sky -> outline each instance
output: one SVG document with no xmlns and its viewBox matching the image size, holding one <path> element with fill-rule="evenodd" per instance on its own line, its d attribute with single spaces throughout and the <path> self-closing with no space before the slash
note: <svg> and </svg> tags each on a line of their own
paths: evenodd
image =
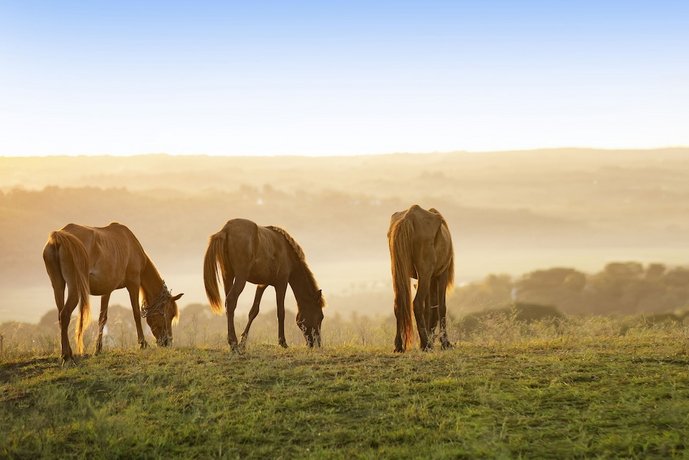
<svg viewBox="0 0 689 460">
<path fill-rule="evenodd" d="M 229 155 L 337 155 L 468 150 L 479 151 L 562 147 L 641 148 L 689 146 L 689 1 L 436 1 L 87 1 L 0 1 L 0 155 L 110 154 L 123 155 L 150 153 Z"/>
</svg>

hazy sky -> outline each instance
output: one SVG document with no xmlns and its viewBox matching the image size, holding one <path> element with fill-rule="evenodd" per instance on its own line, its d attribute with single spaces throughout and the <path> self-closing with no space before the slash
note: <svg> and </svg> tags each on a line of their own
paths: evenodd
<svg viewBox="0 0 689 460">
<path fill-rule="evenodd" d="M 566 146 L 597 147 L 651 147 L 689 144 L 689 1 L 678 1 L 374 1 L 66 1 L 0 1 L 0 155 L 182 153 L 233 154 L 336 154 L 511 149 Z"/>
</svg>

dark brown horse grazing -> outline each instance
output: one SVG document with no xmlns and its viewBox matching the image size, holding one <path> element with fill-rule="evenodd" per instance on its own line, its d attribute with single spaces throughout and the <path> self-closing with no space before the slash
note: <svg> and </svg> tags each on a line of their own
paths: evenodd
<svg viewBox="0 0 689 460">
<path fill-rule="evenodd" d="M 106 227 L 96 228 L 71 224 L 51 233 L 43 252 L 43 257 L 48 275 L 51 281 L 58 310 L 61 333 L 62 361 L 74 359 L 67 334 L 71 314 L 80 302 L 80 315 L 76 330 L 77 353 L 83 353 L 83 333 L 90 317 L 89 294 L 101 296 L 101 303 L 96 353 L 101 352 L 103 329 L 106 323 L 109 298 L 113 290 L 124 288 L 128 291 L 133 311 L 139 343 L 142 349 L 147 346 L 144 336 L 140 316 L 145 317 L 159 345 L 168 346 L 172 341 L 172 322 L 178 320 L 179 315 L 176 301 L 184 294 L 179 294 L 173 297 L 153 264 L 134 235 L 126 226 L 113 222 Z M 140 312 L 139 295 L 144 301 Z M 65 287 L 69 289 L 65 302 Z"/>
<path fill-rule="evenodd" d="M 294 239 L 284 230 L 274 226 L 262 227 L 249 220 L 243 219 L 234 219 L 227 222 L 221 231 L 211 236 L 204 260 L 204 281 L 206 293 L 213 311 L 220 314 L 222 305 L 218 287 L 218 264 L 225 291 L 225 307 L 228 325 L 228 343 L 234 352 L 245 346 L 251 324 L 258 314 L 261 298 L 268 285 L 274 286 L 277 300 L 278 338 L 280 346 L 287 347 L 284 330 L 285 307 L 284 303 L 287 286 L 291 286 L 298 304 L 297 323 L 302 331 L 309 347 L 321 346 L 321 324 L 323 317 L 324 299 L 311 271 L 306 263 L 303 251 Z M 243 290 L 247 281 L 257 285 L 255 296 L 246 327 L 238 345 L 234 325 L 234 314 L 239 296 Z"/>
<path fill-rule="evenodd" d="M 443 349 L 451 347 L 447 334 L 446 319 L 446 292 L 452 287 L 454 279 L 454 255 L 450 233 L 446 222 L 440 213 L 432 208 L 427 211 L 414 204 L 409 210 L 393 213 L 388 234 L 394 295 L 394 307 L 397 323 L 397 331 L 395 341 L 395 352 L 404 352 L 411 343 L 413 331 L 412 318 L 412 305 L 420 340 L 421 350 L 428 350 L 432 348 L 434 331 L 438 321 L 440 326 L 440 339 Z M 410 277 L 418 280 L 417 291 L 412 304 L 411 295 Z"/>
</svg>

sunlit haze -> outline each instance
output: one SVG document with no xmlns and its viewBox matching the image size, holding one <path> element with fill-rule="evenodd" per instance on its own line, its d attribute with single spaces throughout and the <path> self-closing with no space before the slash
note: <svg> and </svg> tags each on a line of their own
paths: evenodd
<svg viewBox="0 0 689 460">
<path fill-rule="evenodd" d="M 689 58 L 689 3 L 683 1 L 475 2 L 449 1 L 359 2 L 134 2 L 49 2 L 23 1 L 0 3 L 0 155 L 109 154 L 151 153 L 229 155 L 324 155 L 471 150 L 475 151 L 551 147 L 642 148 L 689 145 Z"/>
</svg>

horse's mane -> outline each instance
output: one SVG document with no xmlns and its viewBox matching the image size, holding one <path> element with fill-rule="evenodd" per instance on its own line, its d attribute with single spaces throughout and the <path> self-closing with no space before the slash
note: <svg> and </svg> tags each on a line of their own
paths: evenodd
<svg viewBox="0 0 689 460">
<path fill-rule="evenodd" d="M 144 252 L 146 260 L 144 268 L 142 272 L 142 277 L 149 277 L 163 284 L 163 289 L 167 290 L 168 289 L 162 277 L 148 255 Z M 160 294 L 160 291 L 156 292 L 147 292 L 144 288 L 142 283 L 140 290 L 140 299 L 143 299 L 147 305 L 152 306 Z M 176 324 L 179 319 L 179 308 L 176 302 L 172 302 L 173 310 L 172 312 L 173 324 Z"/>
<path fill-rule="evenodd" d="M 144 261 L 141 272 L 141 277 L 149 280 L 162 281 L 162 278 L 138 239 L 130 229 L 125 225 L 115 222 L 111 222 L 108 226 L 94 229 L 95 238 L 99 245 L 107 248 L 108 253 L 114 255 L 115 258 L 121 261 L 126 261 L 130 255 L 131 250 L 137 252 L 143 257 Z M 142 282 L 139 289 L 139 298 L 141 304 L 145 303 L 150 305 L 155 299 L 159 293 L 157 292 L 147 292 Z M 122 240 L 123 234 L 126 240 Z M 131 246 L 128 251 L 127 246 Z"/>
<path fill-rule="evenodd" d="M 300 261 L 305 263 L 305 256 L 303 251 L 300 246 L 287 231 L 279 227 L 275 226 L 267 226 L 267 228 L 280 234 L 285 238 L 297 256 Z"/>
<path fill-rule="evenodd" d="M 157 268 L 146 252 L 138 239 L 129 228 L 119 223 L 114 222 L 109 225 L 115 225 L 123 228 L 131 239 L 131 240 L 144 258 L 144 265 L 141 274 L 142 278 L 151 279 L 164 285 L 164 281 Z M 144 287 L 144 283 L 141 283 L 139 290 L 139 294 L 140 304 L 143 305 L 142 299 L 146 304 L 150 305 L 155 301 L 160 292 L 148 292 Z M 173 302 L 174 309 L 173 313 L 173 321 L 177 321 L 179 317 L 179 309 L 175 302 Z M 117 252 L 118 256 L 124 252 L 120 245 L 115 244 L 113 250 Z"/>
<path fill-rule="evenodd" d="M 144 251 L 145 259 L 146 259 L 144 267 L 142 271 L 142 278 L 144 277 L 155 280 L 160 280 L 162 283 L 162 278 L 157 269 L 148 256 Z M 142 283 L 140 290 L 140 297 L 148 304 L 154 301 L 156 296 L 160 293 L 156 292 L 147 292 L 144 288 Z"/>
<path fill-rule="evenodd" d="M 119 227 L 123 229 L 130 241 L 143 258 L 144 262 L 141 273 L 142 278 L 157 280 L 162 280 L 162 278 L 138 239 L 128 227 L 113 221 L 109 226 L 104 229 L 105 231 L 110 227 Z M 145 283 L 141 283 L 139 290 L 139 298 L 147 303 L 150 303 L 158 293 L 154 292 L 147 292 L 142 285 Z M 119 256 L 124 253 L 124 246 L 119 244 L 112 244 L 111 250 Z"/>
<path fill-rule="evenodd" d="M 305 256 L 302 248 L 286 230 L 276 226 L 267 226 L 267 228 L 283 236 L 294 252 L 301 264 L 308 281 L 315 290 L 319 289 L 317 282 L 305 259 Z M 323 296 L 320 296 L 319 303 L 320 308 L 324 308 L 325 302 Z"/>
</svg>

